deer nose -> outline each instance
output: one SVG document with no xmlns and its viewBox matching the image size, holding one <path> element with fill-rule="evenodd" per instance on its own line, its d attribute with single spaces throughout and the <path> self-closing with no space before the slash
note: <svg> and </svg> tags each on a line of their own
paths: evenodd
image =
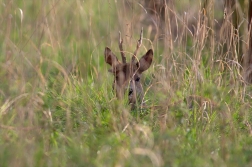
<svg viewBox="0 0 252 167">
<path fill-rule="evenodd" d="M 133 92 L 133 89 L 131 88 L 129 88 L 129 94 L 130 96 Z"/>
</svg>

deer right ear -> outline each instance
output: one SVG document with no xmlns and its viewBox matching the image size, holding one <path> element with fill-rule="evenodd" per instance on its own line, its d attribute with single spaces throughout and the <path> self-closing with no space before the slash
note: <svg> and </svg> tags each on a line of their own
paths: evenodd
<svg viewBox="0 0 252 167">
<path fill-rule="evenodd" d="M 106 63 L 112 66 L 115 66 L 120 63 L 116 56 L 113 54 L 110 48 L 106 47 L 104 52 L 105 58 Z"/>
<path fill-rule="evenodd" d="M 139 67 L 139 71 L 141 73 L 148 69 L 150 66 L 152 62 L 153 58 L 153 50 L 151 49 L 149 50 L 148 50 L 146 54 L 143 56 L 142 57 L 137 64 L 138 68 Z M 140 64 L 140 68 L 139 66 L 139 62 Z"/>
</svg>

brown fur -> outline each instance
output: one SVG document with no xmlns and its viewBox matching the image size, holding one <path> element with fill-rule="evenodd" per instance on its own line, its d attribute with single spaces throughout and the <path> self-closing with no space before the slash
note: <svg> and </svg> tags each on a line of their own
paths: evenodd
<svg viewBox="0 0 252 167">
<path fill-rule="evenodd" d="M 133 106 L 135 105 L 137 101 L 141 103 L 142 103 L 143 95 L 143 89 L 140 80 L 141 74 L 150 67 L 153 57 L 153 51 L 152 49 L 148 50 L 146 54 L 138 61 L 136 60 L 132 61 L 129 63 L 124 63 L 120 62 L 117 58 L 112 52 L 110 48 L 106 47 L 104 52 L 105 58 L 106 63 L 112 66 L 112 69 L 109 71 L 112 72 L 114 76 L 114 80 L 113 87 L 116 92 L 116 95 L 118 99 L 122 99 L 123 98 L 125 93 L 127 92 L 128 94 L 128 99 L 129 103 Z"/>
</svg>

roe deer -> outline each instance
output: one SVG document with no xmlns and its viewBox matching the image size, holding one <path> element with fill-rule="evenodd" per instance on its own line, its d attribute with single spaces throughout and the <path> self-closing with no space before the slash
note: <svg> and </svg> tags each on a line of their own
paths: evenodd
<svg viewBox="0 0 252 167">
<path fill-rule="evenodd" d="M 105 56 L 105 60 L 107 64 L 108 64 L 113 67 L 109 71 L 113 73 L 114 77 L 113 89 L 116 91 L 116 95 L 118 99 L 122 99 L 127 91 L 128 95 L 128 101 L 132 108 L 135 106 L 136 102 L 138 102 L 142 105 L 143 95 L 143 88 L 140 81 L 141 74 L 150 67 L 153 57 L 153 50 L 149 49 L 145 55 L 144 54 L 140 60 L 139 61 L 136 57 L 138 51 L 142 43 L 143 29 L 142 29 L 140 34 L 140 38 L 138 41 L 136 49 L 132 57 L 132 58 L 131 62 L 127 63 L 126 62 L 126 58 L 122 47 L 123 41 L 121 38 L 121 34 L 119 31 L 119 48 L 121 53 L 122 61 L 122 62 L 119 61 L 117 57 L 113 54 L 110 48 L 106 47 L 104 52 Z"/>
</svg>

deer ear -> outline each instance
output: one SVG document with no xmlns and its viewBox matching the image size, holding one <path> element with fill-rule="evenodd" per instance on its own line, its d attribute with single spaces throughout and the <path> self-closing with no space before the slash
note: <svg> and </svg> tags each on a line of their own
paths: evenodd
<svg viewBox="0 0 252 167">
<path fill-rule="evenodd" d="M 116 66 L 119 62 L 120 63 L 118 59 L 112 52 L 110 48 L 106 47 L 104 52 L 105 58 L 106 63 L 112 66 Z"/>
<path fill-rule="evenodd" d="M 137 65 L 139 68 L 139 72 L 141 73 L 148 69 L 150 66 L 152 62 L 153 56 L 153 50 L 151 49 L 149 50 L 148 50 L 146 54 L 143 56 L 141 58 L 137 64 Z"/>
</svg>

